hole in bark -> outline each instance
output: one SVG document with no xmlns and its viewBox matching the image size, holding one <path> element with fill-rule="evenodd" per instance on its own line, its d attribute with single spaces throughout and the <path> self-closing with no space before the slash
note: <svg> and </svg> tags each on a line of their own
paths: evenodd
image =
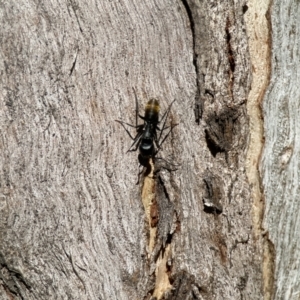
<svg viewBox="0 0 300 300">
<path fill-rule="evenodd" d="M 243 14 L 245 14 L 247 12 L 248 8 L 247 4 L 246 6 L 245 4 L 242 8 Z"/>
<path fill-rule="evenodd" d="M 208 206 L 204 205 L 204 211 L 205 213 L 214 214 L 221 214 L 222 212 L 222 210 L 217 208 L 213 206 Z"/>
<path fill-rule="evenodd" d="M 211 96 L 213 98 L 214 98 L 214 94 L 211 90 L 205 89 L 205 94 Z"/>
<path fill-rule="evenodd" d="M 239 112 L 237 108 L 234 107 L 224 108 L 222 112 L 214 112 L 207 116 L 206 121 L 207 126 L 205 130 L 205 138 L 209 149 L 214 157 L 215 157 L 218 152 L 227 152 L 231 150 L 234 143 L 234 140 L 239 129 L 238 126 L 237 120 L 239 116 Z"/>
<path fill-rule="evenodd" d="M 167 237 L 166 244 L 171 244 L 172 240 L 173 234 L 168 234 Z"/>
<path fill-rule="evenodd" d="M 215 142 L 211 139 L 207 130 L 205 130 L 205 137 L 207 145 L 207 146 L 209 149 L 212 155 L 215 157 L 217 153 L 222 152 L 223 152 L 223 150 L 214 143 Z"/>
<path fill-rule="evenodd" d="M 203 200 L 204 208 L 204 212 L 212 214 L 221 214 L 223 209 L 222 206 L 220 202 L 224 197 L 223 186 L 221 179 L 217 176 L 210 173 L 211 172 L 207 172 L 206 171 L 204 179 L 203 177 L 204 185 L 204 191 Z"/>
<path fill-rule="evenodd" d="M 231 27 L 230 21 L 231 20 L 227 19 L 226 30 L 225 28 L 226 33 L 227 47 L 228 53 L 228 57 L 230 68 L 232 73 L 234 73 L 235 69 L 235 63 L 233 50 L 231 44 L 231 34 L 229 30 L 230 26 Z"/>
</svg>

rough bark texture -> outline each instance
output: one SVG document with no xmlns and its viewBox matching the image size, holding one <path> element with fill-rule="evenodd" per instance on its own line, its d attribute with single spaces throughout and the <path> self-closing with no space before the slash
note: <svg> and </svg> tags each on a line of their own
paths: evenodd
<svg viewBox="0 0 300 300">
<path fill-rule="evenodd" d="M 260 299 L 267 294 L 271 297 L 273 284 L 271 240 L 262 237 L 263 198 L 257 170 L 262 144 L 255 148 L 250 131 L 254 119 L 260 116 L 259 106 L 268 82 L 267 71 L 264 84 L 255 93 L 255 86 L 250 87 L 254 62 L 253 52 L 249 49 L 244 16 L 248 14 L 249 44 L 257 39 L 250 29 L 255 27 L 254 11 L 259 11 L 256 1 L 218 1 L 183 0 L 115 1 L 24 1 L 0 2 L 1 28 L 0 33 L 1 106 L 0 115 L 1 142 L 0 155 L 0 291 L 1 299 L 190 299 Z M 136 185 L 138 170 L 137 153 L 125 153 L 132 142 L 115 118 L 135 124 L 135 105 L 133 87 L 138 95 L 141 114 L 145 102 L 152 97 L 159 99 L 163 112 L 175 98 L 168 122 L 179 123 L 162 147 L 161 157 L 180 165 L 174 173 L 163 169 L 157 173 L 151 172 Z M 270 235 L 274 243 L 277 233 L 270 205 L 276 183 L 268 178 L 277 171 L 283 179 L 288 166 L 296 171 L 287 155 L 298 149 L 290 129 L 291 140 L 279 144 L 282 169 L 267 159 L 270 145 L 278 138 L 277 132 L 269 135 L 264 162 L 264 178 L 267 207 L 266 229 L 270 226 Z M 267 97 L 282 96 L 281 114 L 285 123 L 289 120 L 285 112 L 294 110 L 287 95 L 279 94 L 275 79 Z M 278 264 L 276 275 L 280 284 L 286 278 L 284 272 L 291 255 L 282 265 Z M 270 273 L 263 271 L 263 253 L 271 262 Z M 247 116 L 247 99 L 250 92 L 255 109 Z M 279 4 L 274 4 L 274 26 L 280 27 L 281 19 L 276 19 Z M 278 292 L 278 300 L 286 291 L 281 288 Z M 267 123 L 274 129 L 275 116 L 270 116 L 274 121 Z M 285 224 L 284 230 L 288 237 L 290 227 Z M 290 239 L 282 241 L 292 248 Z M 296 200 L 296 182 L 292 198 Z M 269 47 L 263 57 L 268 60 Z M 294 28 L 294 36 L 298 32 L 295 23 Z M 266 108 L 274 102 L 266 101 Z M 293 96 L 296 102 L 297 94 L 295 89 Z M 286 82 L 280 77 L 281 85 Z"/>
<path fill-rule="evenodd" d="M 262 171 L 266 208 L 264 221 L 263 225 L 270 241 L 274 246 L 275 267 L 273 291 L 273 299 L 300 299 L 300 259 L 299 236 L 300 230 L 299 213 L 300 209 L 299 194 L 299 152 L 300 148 L 299 103 L 300 96 L 299 81 L 299 58 L 300 8 L 299 1 L 273 1 L 271 12 L 272 36 L 272 65 L 270 83 L 263 105 L 264 111 L 265 145 L 261 167 Z"/>
</svg>

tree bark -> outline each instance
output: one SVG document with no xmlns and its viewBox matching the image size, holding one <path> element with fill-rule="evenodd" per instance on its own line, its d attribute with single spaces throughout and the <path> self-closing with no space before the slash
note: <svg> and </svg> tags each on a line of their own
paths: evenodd
<svg viewBox="0 0 300 300">
<path fill-rule="evenodd" d="M 285 72 L 275 79 L 286 54 L 291 65 L 297 55 L 296 48 L 285 54 L 279 51 L 281 43 L 292 40 L 298 25 L 296 18 L 289 20 L 290 35 L 279 35 L 288 15 L 279 16 L 283 7 L 299 10 L 298 5 L 293 2 L 260 5 L 259 1 L 156 1 L 46 1 L 22 1 L 1 2 L 0 115 L 1 142 L 0 161 L 0 299 L 6 299 L 263 299 L 293 299 L 297 294 L 299 274 L 295 272 L 290 282 L 287 278 L 287 264 L 298 266 L 297 245 L 296 206 L 290 215 L 282 193 L 289 187 L 290 199 L 297 199 L 296 165 L 297 141 L 293 139 L 297 126 L 287 124 L 296 117 L 297 88 L 295 84 L 283 89 Z M 150 171 L 142 174 L 137 185 L 139 165 L 137 152 L 125 153 L 133 142 L 116 119 L 135 125 L 135 89 L 138 100 L 139 114 L 143 114 L 145 104 L 151 97 L 159 100 L 162 114 L 174 100 L 166 125 L 178 124 L 165 141 Z M 262 164 L 262 186 L 258 169 L 265 135 L 266 143 Z M 160 167 L 169 162 L 178 169 L 172 171 Z M 285 206 L 285 213 L 279 216 L 278 208 Z M 260 107 L 266 93 L 263 115 Z M 280 238 L 293 234 L 294 240 Z M 280 230 L 276 226 L 276 219 L 280 219 Z M 280 132 L 276 124 L 283 124 Z"/>
<path fill-rule="evenodd" d="M 299 65 L 299 37 L 300 23 L 299 19 L 300 7 L 298 1 L 273 1 L 270 19 L 272 26 L 272 46 L 270 83 L 263 104 L 264 117 L 265 145 L 261 165 L 265 201 L 266 205 L 263 226 L 270 242 L 273 246 L 273 256 L 274 272 L 273 299 L 300 299 L 300 250 L 298 241 L 300 232 L 299 217 L 300 204 L 298 200 L 299 196 L 299 121 L 299 102 L 300 92 L 298 83 Z"/>
</svg>

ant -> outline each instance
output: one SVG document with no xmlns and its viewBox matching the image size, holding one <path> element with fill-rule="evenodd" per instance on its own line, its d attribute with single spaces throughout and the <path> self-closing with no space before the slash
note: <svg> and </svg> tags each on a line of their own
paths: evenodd
<svg viewBox="0 0 300 300">
<path fill-rule="evenodd" d="M 146 172 L 150 174 L 151 168 L 150 164 L 149 162 L 151 158 L 153 162 L 162 145 L 177 124 L 166 126 L 167 118 L 170 112 L 171 107 L 175 100 L 171 103 L 159 121 L 159 117 L 160 107 L 159 101 L 155 99 L 151 99 L 146 103 L 145 110 L 145 115 L 141 116 L 138 112 L 138 101 L 135 89 L 133 89 L 135 97 L 136 107 L 136 120 L 135 125 L 130 124 L 119 120 L 115 120 L 121 124 L 127 133 L 133 141 L 133 142 L 127 152 L 137 151 L 138 148 L 139 152 L 138 158 L 140 165 L 146 168 Z M 125 124 L 136 129 L 137 133 L 135 137 L 133 137 L 125 126 Z M 144 121 L 144 124 L 138 125 L 138 117 Z M 168 133 L 162 138 L 163 130 L 169 129 Z M 162 167 L 168 170 L 173 171 L 177 169 L 171 169 L 165 166 Z M 163 123 L 162 130 L 157 126 L 161 123 Z M 139 182 L 139 177 L 143 170 L 138 173 L 138 180 L 137 185 Z M 158 136 L 158 131 L 160 132 Z M 158 158 L 164 160 L 163 158 Z"/>
</svg>

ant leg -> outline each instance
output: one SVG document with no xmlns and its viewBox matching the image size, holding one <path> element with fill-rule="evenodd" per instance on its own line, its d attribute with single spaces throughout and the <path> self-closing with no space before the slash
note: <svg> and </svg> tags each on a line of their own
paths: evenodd
<svg viewBox="0 0 300 300">
<path fill-rule="evenodd" d="M 152 171 L 152 165 L 150 163 L 150 158 L 148 157 L 144 157 L 140 154 L 138 155 L 139 167 L 138 180 L 137 184 L 139 183 L 140 175 L 144 172 L 143 176 L 145 177 L 149 176 L 149 175 Z"/>
<path fill-rule="evenodd" d="M 155 175 L 161 171 L 161 169 L 164 169 L 168 171 L 169 172 L 173 172 L 179 169 L 176 167 L 180 166 L 178 165 L 173 164 L 166 160 L 162 158 L 155 158 L 158 159 L 162 160 L 166 163 L 162 165 L 160 164 L 156 164 L 156 168 L 154 172 L 154 176 Z M 175 167 L 171 167 L 168 165 L 171 165 Z"/>
<path fill-rule="evenodd" d="M 178 125 L 180 124 L 176 124 L 174 125 L 168 126 L 171 127 L 169 131 L 165 136 L 161 142 L 159 144 L 159 141 L 160 137 L 157 141 L 157 138 L 154 139 L 158 149 L 157 150 L 155 154 L 156 156 L 157 154 L 161 148 L 162 145 L 172 131 L 177 125 Z M 160 136 L 161 138 L 161 135 Z"/>
<path fill-rule="evenodd" d="M 116 120 L 114 121 L 121 123 L 119 124 L 124 124 L 134 128 L 138 128 L 139 127 L 143 125 L 138 125 L 136 126 L 120 120 Z"/>
<path fill-rule="evenodd" d="M 136 108 L 136 127 L 138 123 L 138 115 L 139 117 L 138 111 L 139 107 L 138 109 L 138 100 L 135 89 L 133 88 L 132 87 L 135 96 Z"/>
<path fill-rule="evenodd" d="M 154 153 L 154 157 L 156 155 L 160 148 L 159 144 L 156 137 L 155 139 L 154 137 L 154 141 L 157 149 L 159 149 Z"/>
<path fill-rule="evenodd" d="M 160 143 L 159 147 L 161 147 L 161 146 L 172 131 L 177 125 L 178 125 L 180 124 L 177 124 L 170 126 L 171 127 L 169 131 Z"/>
<path fill-rule="evenodd" d="M 175 101 L 177 99 L 173 100 L 163 115 L 160 122 L 166 117 L 167 119 L 167 116 L 171 108 L 171 107 Z"/>
<path fill-rule="evenodd" d="M 162 129 L 161 129 L 157 126 L 156 125 L 156 130 L 163 132 L 165 130 L 171 127 L 172 126 L 167 126 Z"/>
<path fill-rule="evenodd" d="M 140 138 L 142 134 L 142 132 L 140 132 L 135 138 L 133 143 L 130 147 L 128 151 L 126 152 L 132 152 L 137 151 L 138 148 L 140 144 L 141 140 L 141 138 Z M 136 143 L 137 143 L 135 148 L 133 149 L 131 149 L 134 145 Z"/>
<path fill-rule="evenodd" d="M 161 157 L 157 157 L 154 159 L 159 160 L 161 160 L 165 162 L 170 165 L 174 166 L 175 168 L 179 166 L 180 166 L 180 164 L 176 164 L 169 161 Z M 169 171 L 174 171 L 178 169 L 172 169 L 168 167 L 163 166 L 161 167 Z"/>
<path fill-rule="evenodd" d="M 129 126 L 137 129 L 137 131 L 140 131 L 143 125 L 141 125 L 135 126 L 125 122 L 118 120 L 114 120 L 116 121 L 122 125 L 125 130 L 132 140 L 135 140 L 134 136 L 133 138 L 132 136 L 128 130 L 124 125 L 125 124 Z"/>
<path fill-rule="evenodd" d="M 164 120 L 163 126 L 161 130 L 160 129 L 160 134 L 158 139 L 159 141 L 162 135 L 162 132 L 166 129 L 165 126 L 167 119 L 168 116 L 170 111 L 171 107 L 175 100 L 173 100 L 171 104 L 170 104 L 168 108 L 162 117 L 160 122 L 162 122 Z"/>
<path fill-rule="evenodd" d="M 127 152 L 132 151 L 136 151 L 139 145 L 141 140 L 140 139 L 141 136 L 143 132 L 142 130 L 143 125 L 139 125 L 137 128 L 138 132 L 136 136 L 134 137 L 133 137 L 124 125 L 123 123 L 128 124 L 126 125 L 131 125 L 124 122 L 117 120 L 115 120 L 121 124 L 127 133 L 133 141 L 133 142 Z M 135 144 L 138 140 L 138 143 L 135 149 L 131 150 L 131 149 Z M 134 127 L 133 125 L 130 126 Z"/>
</svg>

